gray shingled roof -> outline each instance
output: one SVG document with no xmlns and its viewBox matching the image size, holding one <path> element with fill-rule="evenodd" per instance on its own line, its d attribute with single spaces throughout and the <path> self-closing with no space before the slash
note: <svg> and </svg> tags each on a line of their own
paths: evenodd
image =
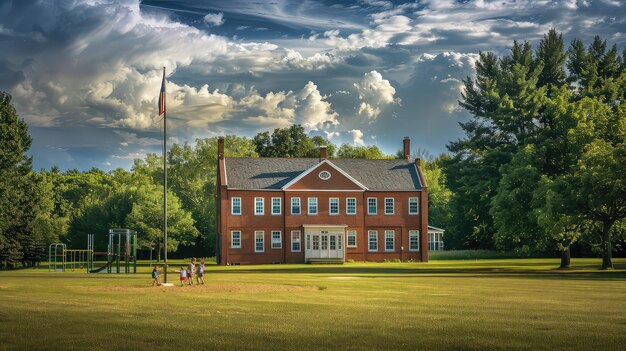
<svg viewBox="0 0 626 351">
<path fill-rule="evenodd" d="M 245 189 L 279 189 L 305 171 L 319 163 L 319 159 L 311 158 L 226 158 L 225 162 L 228 188 Z M 329 159 L 329 161 L 371 190 L 421 190 L 420 181 L 414 163 L 399 159 L 385 160 L 345 159 Z"/>
</svg>

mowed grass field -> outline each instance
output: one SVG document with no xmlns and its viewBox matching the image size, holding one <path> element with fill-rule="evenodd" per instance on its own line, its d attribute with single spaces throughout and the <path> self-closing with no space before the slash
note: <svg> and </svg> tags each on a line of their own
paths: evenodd
<svg viewBox="0 0 626 351">
<path fill-rule="evenodd" d="M 122 274 L 48 273 L 46 269 L 31 269 L 0 273 L 0 350 L 6 350 L 309 350 L 476 350 L 497 349 L 520 350 L 624 350 L 626 343 L 626 259 L 617 259 L 615 271 L 599 271 L 600 259 L 572 259 L 572 270 L 557 270 L 558 259 L 510 259 L 506 260 L 434 261 L 427 263 L 350 263 L 343 265 L 208 266 L 204 286 L 152 287 L 148 267 L 141 267 L 141 274 Z M 178 275 L 170 272 L 169 280 L 178 284 Z"/>
</svg>

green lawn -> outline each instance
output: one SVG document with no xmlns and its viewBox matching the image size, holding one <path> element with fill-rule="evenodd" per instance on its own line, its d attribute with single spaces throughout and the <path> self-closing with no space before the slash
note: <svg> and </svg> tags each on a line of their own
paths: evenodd
<svg viewBox="0 0 626 351">
<path fill-rule="evenodd" d="M 205 286 L 150 288 L 149 267 L 141 267 L 141 274 L 122 275 L 71 273 L 49 273 L 43 268 L 0 273 L 0 349 L 151 350 L 280 350 L 284 349 L 401 350 L 570 349 L 585 350 L 624 349 L 626 342 L 626 259 L 617 259 L 615 271 L 599 271 L 600 259 L 572 259 L 573 269 L 563 271 L 554 269 L 560 263 L 554 259 L 510 259 L 506 260 L 434 261 L 427 263 L 353 263 L 340 266 L 288 265 L 209 267 Z M 177 275 L 171 272 L 170 281 L 177 282 Z"/>
</svg>

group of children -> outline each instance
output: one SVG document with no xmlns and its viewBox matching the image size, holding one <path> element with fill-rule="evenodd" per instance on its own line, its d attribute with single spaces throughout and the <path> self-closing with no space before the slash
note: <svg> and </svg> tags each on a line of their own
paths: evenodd
<svg viewBox="0 0 626 351">
<path fill-rule="evenodd" d="M 197 268 L 197 275 L 196 272 L 196 258 L 193 258 L 187 269 L 181 266 L 180 273 L 180 282 L 182 287 L 185 281 L 187 281 L 189 285 L 193 285 L 193 277 L 195 274 L 197 278 L 197 284 L 204 284 L 203 274 L 204 272 L 204 260 L 203 258 Z"/>
<path fill-rule="evenodd" d="M 194 275 L 196 276 L 197 284 L 204 284 L 204 280 L 203 278 L 205 265 L 205 261 L 203 258 L 200 263 L 196 268 L 196 258 L 193 258 L 187 268 L 181 267 L 180 272 L 180 283 L 182 287 L 186 281 L 189 285 L 193 285 L 193 279 Z M 153 282 L 152 286 L 156 285 L 161 286 L 160 282 L 158 270 L 158 266 L 154 266 L 152 273 Z M 197 268 L 197 273 L 195 272 Z"/>
</svg>

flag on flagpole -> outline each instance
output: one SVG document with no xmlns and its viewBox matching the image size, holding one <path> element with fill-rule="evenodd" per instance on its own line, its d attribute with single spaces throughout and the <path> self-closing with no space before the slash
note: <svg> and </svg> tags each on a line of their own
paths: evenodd
<svg viewBox="0 0 626 351">
<path fill-rule="evenodd" d="M 159 112 L 159 116 L 163 115 L 165 113 L 166 109 L 166 91 L 165 82 L 166 84 L 165 77 L 165 67 L 163 67 L 163 72 L 162 85 L 160 91 L 158 104 Z"/>
</svg>

